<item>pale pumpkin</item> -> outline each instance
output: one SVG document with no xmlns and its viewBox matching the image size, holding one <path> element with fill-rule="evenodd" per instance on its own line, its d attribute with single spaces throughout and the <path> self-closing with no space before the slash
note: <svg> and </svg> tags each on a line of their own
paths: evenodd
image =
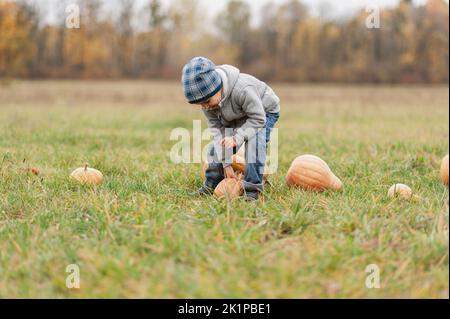
<svg viewBox="0 0 450 319">
<path fill-rule="evenodd" d="M 343 184 L 339 178 L 333 173 L 327 163 L 317 156 L 311 155 L 303 155 L 296 158 L 289 169 L 287 175 L 286 180 L 289 187 L 298 187 L 305 190 L 312 191 L 322 192 L 326 190 L 335 190 L 339 191 L 343 189 Z"/>
<path fill-rule="evenodd" d="M 215 189 L 214 194 L 217 198 L 221 199 L 222 198 L 226 198 L 231 200 L 237 198 L 242 195 L 243 191 L 243 188 L 242 181 L 236 179 L 226 178 L 220 182 Z"/>
<path fill-rule="evenodd" d="M 441 163 L 440 171 L 440 175 L 443 183 L 448 186 L 449 184 L 449 155 L 447 154 L 443 159 Z"/>
<path fill-rule="evenodd" d="M 76 181 L 82 184 L 98 185 L 102 183 L 103 181 L 103 174 L 99 171 L 93 168 L 88 167 L 88 165 L 86 165 L 83 167 L 78 168 L 71 173 L 70 177 Z"/>
<path fill-rule="evenodd" d="M 395 185 L 391 186 L 388 192 L 388 196 L 389 198 L 393 198 L 397 196 L 404 199 L 408 200 L 409 198 L 410 200 L 413 195 L 413 192 L 411 188 L 408 186 L 404 184 L 393 184 Z"/>
</svg>

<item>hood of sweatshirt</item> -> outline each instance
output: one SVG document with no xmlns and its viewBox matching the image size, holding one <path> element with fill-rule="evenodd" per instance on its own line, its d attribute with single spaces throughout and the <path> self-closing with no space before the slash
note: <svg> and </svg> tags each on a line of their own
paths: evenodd
<svg viewBox="0 0 450 319">
<path fill-rule="evenodd" d="M 229 65 L 221 65 L 216 67 L 216 71 L 218 72 L 222 79 L 223 85 L 223 98 L 221 102 L 221 104 L 230 97 L 231 93 L 235 86 L 238 80 L 240 74 L 240 70 L 237 68 L 233 66 Z"/>
</svg>

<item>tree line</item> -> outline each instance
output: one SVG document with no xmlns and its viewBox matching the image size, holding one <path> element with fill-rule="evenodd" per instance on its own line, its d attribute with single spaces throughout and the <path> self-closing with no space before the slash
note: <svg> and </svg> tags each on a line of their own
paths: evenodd
<svg viewBox="0 0 450 319">
<path fill-rule="evenodd" d="M 402 0 L 397 7 L 380 10 L 380 28 L 368 28 L 366 24 L 369 14 L 365 9 L 346 19 L 327 19 L 309 13 L 307 7 L 297 0 L 286 0 L 283 4 L 267 3 L 257 15 L 257 24 L 253 22 L 253 13 L 247 1 L 229 1 L 217 17 L 205 17 L 205 8 L 196 0 L 174 0 L 170 1 L 149 0 L 142 4 L 132 0 L 117 0 L 112 7 L 109 1 L 93 0 L 57 1 L 56 18 L 51 21 L 46 17 L 47 8 L 42 7 L 42 2 L 0 0 L 0 78 L 62 78 L 111 79 L 128 78 L 179 79 L 182 65 L 193 56 L 207 56 L 218 64 L 224 63 L 236 65 L 243 71 L 269 81 L 316 82 L 420 83 L 449 83 L 449 6 L 444 0 L 429 0 L 425 5 L 415 6 L 412 1 Z M 68 28 L 66 24 L 68 16 L 67 5 L 76 3 L 80 10 L 80 28 Z"/>
</svg>

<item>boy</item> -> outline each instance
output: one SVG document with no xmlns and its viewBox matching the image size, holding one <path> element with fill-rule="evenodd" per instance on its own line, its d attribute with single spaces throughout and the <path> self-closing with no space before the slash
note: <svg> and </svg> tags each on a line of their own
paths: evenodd
<svg viewBox="0 0 450 319">
<path fill-rule="evenodd" d="M 214 142 L 208 150 L 208 167 L 205 173 L 206 179 L 203 186 L 195 193 L 199 195 L 212 194 L 216 186 L 225 178 L 237 178 L 231 166 L 231 156 L 245 143 L 245 157 L 246 165 L 243 184 L 246 198 L 249 202 L 258 200 L 259 194 L 263 189 L 263 173 L 266 160 L 267 145 L 272 130 L 279 117 L 280 107 L 280 100 L 269 86 L 263 82 L 250 75 L 242 73 L 235 67 L 228 65 L 215 66 L 213 62 L 203 57 L 196 57 L 187 63 L 183 69 L 182 76 L 182 84 L 185 97 L 190 104 L 196 104 L 200 105 L 208 121 L 209 128 L 214 138 Z"/>
</svg>

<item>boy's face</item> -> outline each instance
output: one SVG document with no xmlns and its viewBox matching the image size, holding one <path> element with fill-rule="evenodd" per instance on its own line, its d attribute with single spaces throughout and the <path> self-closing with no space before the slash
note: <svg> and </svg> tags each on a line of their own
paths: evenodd
<svg viewBox="0 0 450 319">
<path fill-rule="evenodd" d="M 222 90 L 219 90 L 216 94 L 209 99 L 203 102 L 199 103 L 203 109 L 213 109 L 219 106 L 220 101 L 221 103 L 222 97 Z"/>
</svg>

